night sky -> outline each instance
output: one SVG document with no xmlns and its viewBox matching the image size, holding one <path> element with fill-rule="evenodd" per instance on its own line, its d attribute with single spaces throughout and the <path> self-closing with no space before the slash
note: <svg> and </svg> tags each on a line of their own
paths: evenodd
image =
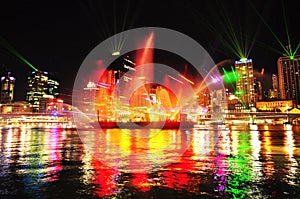
<svg viewBox="0 0 300 199">
<path fill-rule="evenodd" d="M 61 85 L 62 97 L 69 103 L 73 85 L 76 74 L 82 62 L 91 50 L 104 40 L 111 36 L 124 30 L 140 27 L 153 26 L 173 29 L 181 32 L 191 37 L 200 43 L 210 54 L 216 63 L 226 59 L 240 59 L 224 44 L 224 40 L 228 41 L 226 27 L 232 25 L 236 33 L 243 36 L 245 42 L 253 46 L 248 57 L 253 59 L 255 71 L 260 71 L 265 67 L 265 76 L 257 78 L 265 80 L 262 85 L 266 88 L 270 88 L 270 75 L 277 72 L 277 60 L 283 50 L 279 43 L 270 30 L 274 32 L 283 45 L 287 45 L 286 27 L 287 27 L 293 50 L 299 43 L 298 13 L 299 9 L 290 1 L 271 0 L 267 1 L 217 1 L 213 0 L 201 1 L 197 0 L 193 1 L 145 1 L 141 0 L 137 1 L 114 0 L 108 1 L 92 0 L 38 1 L 26 0 L 20 1 L 0 1 L 0 37 L 2 41 L 0 48 L 0 56 L 1 74 L 6 70 L 10 70 L 16 78 L 16 101 L 25 100 L 25 92 L 27 75 L 31 68 L 12 55 L 3 44 L 4 40 L 12 46 L 25 58 L 38 69 L 56 73 Z M 284 15 L 287 20 L 284 24 Z"/>
</svg>

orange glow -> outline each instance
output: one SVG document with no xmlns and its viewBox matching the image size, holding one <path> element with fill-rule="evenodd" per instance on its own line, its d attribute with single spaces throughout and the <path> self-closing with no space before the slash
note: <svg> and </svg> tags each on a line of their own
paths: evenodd
<svg viewBox="0 0 300 199">
<path fill-rule="evenodd" d="M 92 165 L 94 169 L 95 173 L 94 180 L 94 184 L 99 185 L 99 189 L 98 187 L 95 191 L 98 196 L 103 197 L 109 195 L 111 195 L 115 193 L 118 187 L 118 185 L 116 181 L 115 180 L 116 178 L 119 174 L 120 173 L 116 170 L 106 166 L 99 161 L 94 158 L 92 160 Z"/>
<path fill-rule="evenodd" d="M 261 75 L 264 75 L 264 68 L 262 68 Z"/>
<path fill-rule="evenodd" d="M 272 148 L 271 150 L 272 143 L 271 138 L 270 131 L 265 131 L 263 135 L 264 138 L 263 143 L 265 144 L 263 144 L 265 151 L 266 160 L 267 160 L 266 168 L 264 169 L 267 176 L 270 178 L 273 174 L 275 170 L 274 167 L 274 162 L 272 160 Z"/>
<path fill-rule="evenodd" d="M 191 84 L 194 85 L 195 83 L 182 75 L 178 74 L 179 76 Z"/>
<path fill-rule="evenodd" d="M 141 51 L 137 51 L 136 65 L 139 66 L 148 63 L 152 63 L 153 61 L 153 56 L 154 38 L 154 32 L 152 32 L 146 40 L 144 44 L 142 45 L 144 49 Z"/>
<path fill-rule="evenodd" d="M 143 173 L 134 173 L 132 177 L 131 183 L 133 187 L 140 189 L 140 191 L 144 192 L 149 191 L 151 187 L 151 183 L 149 183 L 149 182 L 147 174 Z"/>
</svg>

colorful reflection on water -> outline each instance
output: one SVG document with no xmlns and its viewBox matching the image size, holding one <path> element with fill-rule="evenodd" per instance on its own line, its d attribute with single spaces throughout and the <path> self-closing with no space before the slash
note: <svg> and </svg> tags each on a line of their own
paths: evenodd
<svg viewBox="0 0 300 199">
<path fill-rule="evenodd" d="M 85 146 L 76 131 L 63 131 L 59 130 L 43 131 L 23 129 L 2 129 L 0 136 L 0 177 L 0 198 L 217 198 L 297 198 L 300 194 L 300 176 L 299 172 L 300 150 L 300 131 L 292 126 L 260 126 L 252 125 L 250 126 L 233 126 L 228 130 L 198 130 L 188 129 L 183 131 L 165 130 L 155 138 L 133 138 L 116 129 L 104 131 L 104 139 L 96 141 L 98 151 L 112 155 L 111 159 L 115 161 L 115 166 L 95 157 L 89 148 Z M 185 146 L 186 140 L 190 140 L 190 144 L 180 158 L 172 159 L 176 150 Z M 147 165 L 153 169 L 146 172 L 127 172 L 126 168 L 130 171 L 134 168 Z M 136 134 L 143 134 L 150 130 L 134 130 Z M 130 159 L 131 155 L 137 153 L 141 155 L 136 159 Z M 90 139 L 95 140 L 100 137 L 96 134 L 92 134 Z M 119 145 L 123 150 L 116 150 L 111 145 Z M 143 154 L 150 154 L 154 157 L 141 158 Z M 138 161 L 149 161 L 142 164 Z M 157 154 L 161 155 L 161 159 L 157 158 Z M 169 157 L 173 163 L 167 161 Z"/>
</svg>

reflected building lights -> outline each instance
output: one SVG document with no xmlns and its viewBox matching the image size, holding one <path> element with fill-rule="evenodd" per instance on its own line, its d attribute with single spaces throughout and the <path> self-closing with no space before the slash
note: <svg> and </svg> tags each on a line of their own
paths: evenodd
<svg viewBox="0 0 300 199">
<path fill-rule="evenodd" d="M 200 160 L 204 159 L 204 155 L 203 157 L 204 152 L 205 138 L 205 134 L 207 133 L 203 132 L 199 132 L 201 131 L 194 130 L 193 133 L 194 133 L 193 135 L 193 139 L 192 146 L 193 152 L 195 155 L 193 157 L 194 160 Z"/>
<path fill-rule="evenodd" d="M 219 131 L 220 140 L 219 141 L 219 152 L 224 155 L 230 155 L 230 147 L 231 143 L 230 142 L 230 138 L 228 134 L 228 131 Z"/>
<path fill-rule="evenodd" d="M 274 165 L 274 161 L 272 159 L 272 153 L 271 144 L 272 146 L 270 131 L 264 131 L 263 134 L 263 144 L 265 153 L 266 163 L 266 167 L 264 169 L 264 173 L 270 178 L 272 177 L 274 172 L 275 172 Z"/>
<path fill-rule="evenodd" d="M 250 148 L 249 142 L 249 138 L 250 138 L 249 134 L 244 132 L 240 132 L 238 138 L 239 138 L 238 153 L 238 154 L 231 156 L 233 157 L 228 158 L 228 171 L 230 172 L 227 178 L 228 178 L 228 185 L 224 192 L 228 193 L 232 198 L 244 198 L 248 192 L 248 188 L 246 185 L 250 182 L 252 177 L 253 177 L 253 174 L 250 168 L 248 156 L 248 152 Z"/>
<path fill-rule="evenodd" d="M 231 140 L 232 138 L 231 146 L 231 150 L 233 155 L 237 155 L 238 153 L 238 145 L 239 141 L 238 132 L 236 131 L 232 131 L 231 134 Z"/>
<path fill-rule="evenodd" d="M 288 184 L 289 183 L 296 186 L 297 180 L 296 178 L 298 173 L 299 167 L 298 169 L 299 165 L 298 163 L 294 157 L 294 148 L 295 146 L 293 132 L 292 130 L 288 130 L 283 134 L 285 135 L 284 142 L 284 149 L 288 162 L 286 166 L 289 171 L 286 176 L 288 180 Z"/>
<path fill-rule="evenodd" d="M 261 148 L 261 142 L 259 138 L 259 131 L 255 130 L 251 130 L 250 132 L 251 138 L 251 142 L 250 142 L 252 153 L 252 164 L 253 168 L 252 169 L 254 173 L 254 179 L 252 180 L 257 180 L 257 181 L 261 178 L 262 174 L 262 169 L 261 171 L 262 165 L 263 164 L 259 161 Z M 256 126 L 255 124 L 256 128 L 253 129 L 257 129 L 257 124 Z"/>
<path fill-rule="evenodd" d="M 83 164 L 82 168 L 81 166 L 83 172 L 82 181 L 85 185 L 87 185 L 91 183 L 93 181 L 95 174 L 94 169 L 93 171 L 91 162 L 92 158 L 92 155 L 90 154 L 85 150 L 83 154 L 82 160 Z"/>
</svg>

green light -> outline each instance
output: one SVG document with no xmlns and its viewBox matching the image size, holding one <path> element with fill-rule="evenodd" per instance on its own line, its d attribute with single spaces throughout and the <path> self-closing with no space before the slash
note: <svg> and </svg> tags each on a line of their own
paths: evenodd
<svg viewBox="0 0 300 199">
<path fill-rule="evenodd" d="M 10 54 L 14 56 L 24 63 L 30 67 L 35 71 L 38 71 L 38 69 L 28 62 L 20 53 L 7 42 L 2 38 L 0 36 L 0 44 L 8 50 Z"/>
<path fill-rule="evenodd" d="M 240 57 L 240 61 L 246 61 L 248 59 L 246 57 L 242 57 L 241 59 Z"/>
<path fill-rule="evenodd" d="M 235 95 L 244 95 L 245 93 L 245 91 L 243 90 L 236 90 L 235 93 Z"/>
<path fill-rule="evenodd" d="M 282 55 L 289 56 L 291 60 L 295 59 L 293 57 L 296 53 L 298 50 L 300 46 L 300 42 L 297 46 L 295 50 L 292 50 L 291 40 L 290 38 L 287 21 L 286 16 L 285 8 L 282 0 L 283 21 L 284 19 L 285 30 L 287 38 L 287 48 L 281 41 L 264 19 L 261 15 L 255 8 L 253 4 L 250 4 L 254 9 L 256 13 L 257 14 L 268 29 L 282 48 L 284 52 L 285 53 L 279 53 Z M 277 50 L 275 49 L 271 49 L 273 50 L 277 52 Z"/>
<path fill-rule="evenodd" d="M 250 138 L 249 134 L 245 133 L 239 135 L 239 139 L 238 154 L 233 154 L 233 156 L 229 158 L 228 159 L 228 166 L 229 164 L 228 170 L 231 172 L 228 177 L 228 182 L 227 189 L 224 191 L 227 192 L 231 197 L 232 198 L 243 198 L 247 195 L 248 191 L 248 189 L 246 185 L 250 182 L 254 174 L 252 173 L 247 155 L 248 151 L 251 149 L 250 144 L 249 142 Z"/>
<path fill-rule="evenodd" d="M 238 76 L 235 72 L 233 68 L 232 67 L 232 72 L 227 72 L 223 66 L 222 68 L 225 76 L 224 77 L 224 81 L 227 83 L 232 83 L 238 80 Z"/>
<path fill-rule="evenodd" d="M 234 75 L 236 81 L 239 77 L 238 76 L 238 73 L 237 75 L 232 65 L 231 67 L 232 71 Z"/>
<path fill-rule="evenodd" d="M 292 55 L 288 57 L 291 59 L 289 60 L 294 60 L 294 56 Z"/>
</svg>

